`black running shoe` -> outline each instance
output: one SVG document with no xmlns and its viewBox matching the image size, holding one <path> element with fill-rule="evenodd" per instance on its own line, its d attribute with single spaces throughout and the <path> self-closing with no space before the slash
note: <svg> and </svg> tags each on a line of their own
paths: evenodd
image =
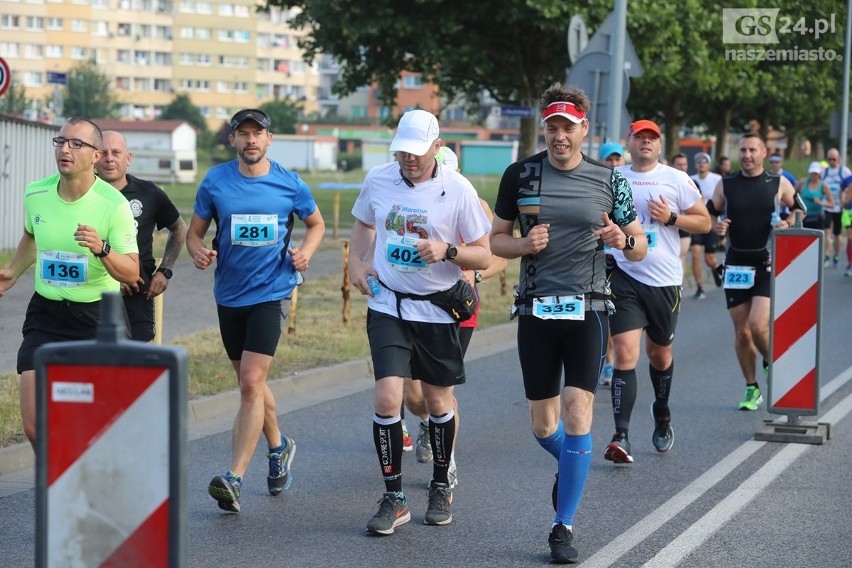
<svg viewBox="0 0 852 568">
<path fill-rule="evenodd" d="M 234 475 L 233 472 L 229 471 L 222 475 L 214 477 L 209 484 L 208 488 L 208 492 L 210 496 L 217 500 L 219 508 L 229 512 L 240 513 L 240 494 L 241 478 Z"/>
<path fill-rule="evenodd" d="M 667 411 L 665 415 L 659 416 L 655 410 L 655 403 L 651 404 L 651 412 L 655 422 L 655 427 L 652 436 L 652 442 L 656 450 L 660 453 L 665 453 L 669 451 L 673 445 L 674 439 L 673 430 L 670 423 L 671 419 L 670 412 Z"/>
<path fill-rule="evenodd" d="M 424 520 L 424 524 L 431 525 L 444 525 L 449 524 L 452 520 L 451 506 L 453 497 L 448 484 L 433 481 L 428 492 L 428 505 Z"/>
<path fill-rule="evenodd" d="M 269 493 L 274 496 L 279 494 L 288 489 L 292 481 L 290 468 L 296 453 L 296 444 L 290 437 L 283 436 L 282 441 L 286 442 L 284 450 L 280 452 L 271 452 L 267 454 L 269 461 L 269 472 L 267 480 Z"/>
<path fill-rule="evenodd" d="M 551 552 L 552 563 L 559 564 L 575 563 L 578 558 L 578 550 L 572 545 L 573 537 L 572 533 L 563 523 L 558 523 L 553 528 L 548 539 Z"/>
<path fill-rule="evenodd" d="M 634 460 L 630 454 L 630 444 L 626 433 L 616 433 L 607 447 L 604 454 L 605 459 L 618 464 L 632 464 Z"/>
<path fill-rule="evenodd" d="M 395 528 L 410 521 L 410 514 L 406 499 L 403 495 L 392 492 L 385 492 L 383 497 L 379 502 L 379 510 L 369 521 L 367 527 L 368 532 L 381 535 L 389 535 L 394 533 Z"/>
</svg>

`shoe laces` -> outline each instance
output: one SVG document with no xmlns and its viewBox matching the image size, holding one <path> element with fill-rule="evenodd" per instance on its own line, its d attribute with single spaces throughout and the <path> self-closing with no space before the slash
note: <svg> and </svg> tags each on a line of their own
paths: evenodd
<svg viewBox="0 0 852 568">
<path fill-rule="evenodd" d="M 286 448 L 283 452 L 269 452 L 267 455 L 270 461 L 269 476 L 274 478 L 282 475 L 283 471 L 282 465 L 287 452 Z"/>
<path fill-rule="evenodd" d="M 392 517 L 397 508 L 401 508 L 404 504 L 403 500 L 398 497 L 390 495 L 385 495 L 376 503 L 379 503 L 379 509 L 376 516 L 385 516 Z"/>
<path fill-rule="evenodd" d="M 429 503 L 429 509 L 438 509 L 444 511 L 449 510 L 450 500 L 450 492 L 448 487 L 436 484 L 433 484 L 430 488 L 428 493 Z"/>
</svg>

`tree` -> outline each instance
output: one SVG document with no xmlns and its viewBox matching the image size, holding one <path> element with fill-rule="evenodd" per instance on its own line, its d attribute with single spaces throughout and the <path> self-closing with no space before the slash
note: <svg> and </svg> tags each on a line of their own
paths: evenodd
<svg viewBox="0 0 852 568">
<path fill-rule="evenodd" d="M 92 61 L 85 61 L 71 68 L 67 75 L 67 83 L 63 90 L 64 100 L 62 114 L 67 117 L 104 118 L 115 118 L 118 112 L 119 102 L 113 91 L 110 78 L 99 71 L 96 64 Z"/>
<path fill-rule="evenodd" d="M 209 133 L 209 129 L 206 120 L 197 106 L 193 104 L 188 94 L 177 94 L 169 104 L 164 107 L 159 118 L 163 120 L 185 120 L 196 126 L 203 135 Z"/>
<path fill-rule="evenodd" d="M 22 115 L 25 111 L 30 102 L 26 95 L 26 90 L 24 86 L 16 81 L 12 81 L 5 94 L 0 97 L 0 113 L 15 115 Z"/>
<path fill-rule="evenodd" d="M 498 2 L 462 2 L 446 0 L 414 0 L 404 3 L 388 0 L 342 3 L 337 0 L 269 0 L 268 6 L 300 9 L 292 23 L 295 28 L 304 26 L 311 31 L 301 43 L 309 63 L 322 53 L 333 57 L 342 67 L 341 77 L 334 89 L 337 95 L 346 95 L 365 85 L 376 83 L 381 104 L 391 107 L 396 97 L 397 82 L 403 70 L 421 73 L 425 79 L 440 86 L 442 96 L 450 100 L 464 98 L 472 109 L 477 107 L 482 93 L 486 92 L 499 104 L 532 107 L 533 117 L 521 119 L 520 155 L 528 155 L 534 150 L 538 132 L 538 101 L 543 90 L 552 82 L 564 80 L 568 57 L 565 40 L 568 20 L 578 10 L 571 4 L 556 0 L 502 0 Z"/>
<path fill-rule="evenodd" d="M 302 104 L 289 98 L 277 99 L 264 103 L 259 107 L 270 117 L 272 132 L 283 134 L 292 134 L 296 133 L 296 127 L 302 108 Z"/>
</svg>

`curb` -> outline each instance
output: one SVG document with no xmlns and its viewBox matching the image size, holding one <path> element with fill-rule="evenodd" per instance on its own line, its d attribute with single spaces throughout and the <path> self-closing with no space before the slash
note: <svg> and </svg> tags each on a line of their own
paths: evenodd
<svg viewBox="0 0 852 568">
<path fill-rule="evenodd" d="M 372 362 L 369 358 L 336 364 L 326 367 L 293 373 L 285 377 L 270 381 L 269 386 L 276 398 L 279 415 L 324 401 L 372 388 L 374 383 Z M 238 389 L 189 400 L 186 417 L 188 434 L 191 440 L 230 430 L 233 426 L 233 420 L 239 405 L 240 395 Z M 473 334 L 466 359 L 473 360 L 499 353 L 515 346 L 516 326 L 514 322 L 488 327 Z M 20 478 L 22 473 L 35 468 L 35 456 L 29 442 L 0 448 L 0 486 L 5 483 L 18 484 L 15 478 Z M 0 487 L 0 496 L 11 493 Z"/>
</svg>

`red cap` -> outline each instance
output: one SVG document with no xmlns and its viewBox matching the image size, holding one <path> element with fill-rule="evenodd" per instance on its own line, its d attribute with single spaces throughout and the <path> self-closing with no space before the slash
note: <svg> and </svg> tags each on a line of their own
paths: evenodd
<svg viewBox="0 0 852 568">
<path fill-rule="evenodd" d="M 577 107 L 574 103 L 557 101 L 552 103 L 545 108 L 542 114 L 542 120 L 545 121 L 553 116 L 561 116 L 566 118 L 576 124 L 581 123 L 586 116 L 584 112 Z"/>
<path fill-rule="evenodd" d="M 659 128 L 653 121 L 647 120 L 639 120 L 632 123 L 629 130 L 628 135 L 629 136 L 633 135 L 639 132 L 648 130 L 654 133 L 659 137 L 661 136 L 661 132 Z"/>
</svg>

